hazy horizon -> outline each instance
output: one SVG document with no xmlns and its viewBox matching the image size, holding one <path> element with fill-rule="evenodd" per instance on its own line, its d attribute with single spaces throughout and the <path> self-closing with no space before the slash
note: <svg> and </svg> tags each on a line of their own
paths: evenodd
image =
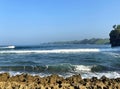
<svg viewBox="0 0 120 89">
<path fill-rule="evenodd" d="M 93 0 L 87 1 L 89 0 L 75 0 L 77 1 L 69 0 L 18 0 L 1 0 L 0 3 L 0 45 L 29 45 L 27 44 L 34 45 L 38 45 L 41 43 L 47 42 L 62 41 L 67 41 L 87 39 L 94 38 L 109 38 L 109 33 L 112 29 L 113 24 L 119 24 L 120 22 L 120 13 L 119 11 L 120 7 L 119 5 L 120 1 L 118 0 L 112 1 L 114 0 L 98 0 L 100 1 Z"/>
</svg>

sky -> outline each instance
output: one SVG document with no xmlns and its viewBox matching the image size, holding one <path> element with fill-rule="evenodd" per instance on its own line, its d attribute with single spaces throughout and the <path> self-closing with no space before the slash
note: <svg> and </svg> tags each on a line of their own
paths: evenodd
<svg viewBox="0 0 120 89">
<path fill-rule="evenodd" d="M 109 33 L 112 29 L 113 24 L 120 24 L 120 0 L 0 0 L 0 45 L 18 45 L 35 44 L 37 45 L 44 42 L 64 41 L 77 40 L 81 40 L 87 38 L 87 39 L 92 38 L 109 38 Z"/>
</svg>

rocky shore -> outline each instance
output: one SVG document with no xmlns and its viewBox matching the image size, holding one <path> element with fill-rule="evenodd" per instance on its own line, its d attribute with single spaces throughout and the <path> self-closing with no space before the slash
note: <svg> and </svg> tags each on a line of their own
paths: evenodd
<svg viewBox="0 0 120 89">
<path fill-rule="evenodd" d="M 103 76 L 99 79 L 95 78 L 97 77 L 93 77 L 90 79 L 82 79 L 80 75 L 74 75 L 70 77 L 66 78 L 64 78 L 54 74 L 50 76 L 44 77 L 37 76 L 33 76 L 28 74 L 23 74 L 14 76 L 10 76 L 9 73 L 4 73 L 0 74 L 0 89 L 120 89 L 120 78 L 112 79 L 106 78 L 108 77 Z"/>
</svg>

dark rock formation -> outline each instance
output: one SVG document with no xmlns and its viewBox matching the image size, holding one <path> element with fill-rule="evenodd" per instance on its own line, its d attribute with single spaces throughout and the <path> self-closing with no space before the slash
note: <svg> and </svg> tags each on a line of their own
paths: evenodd
<svg viewBox="0 0 120 89">
<path fill-rule="evenodd" d="M 120 46 L 120 25 L 116 25 L 118 26 L 114 25 L 113 28 L 114 29 L 110 32 L 109 37 L 110 35 L 110 41 L 111 47 L 113 47 Z"/>
</svg>

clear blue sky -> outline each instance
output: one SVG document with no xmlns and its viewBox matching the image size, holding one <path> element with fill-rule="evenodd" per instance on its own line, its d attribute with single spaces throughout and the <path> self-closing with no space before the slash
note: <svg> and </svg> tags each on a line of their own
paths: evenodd
<svg viewBox="0 0 120 89">
<path fill-rule="evenodd" d="M 0 0 L 0 45 L 4 45 L 2 44 L 9 45 L 34 44 L 38 44 L 42 42 L 60 41 L 73 40 L 80 40 L 86 38 L 94 38 L 92 37 L 99 38 L 108 38 L 109 33 L 112 29 L 112 25 L 120 23 L 120 0 Z"/>
</svg>

